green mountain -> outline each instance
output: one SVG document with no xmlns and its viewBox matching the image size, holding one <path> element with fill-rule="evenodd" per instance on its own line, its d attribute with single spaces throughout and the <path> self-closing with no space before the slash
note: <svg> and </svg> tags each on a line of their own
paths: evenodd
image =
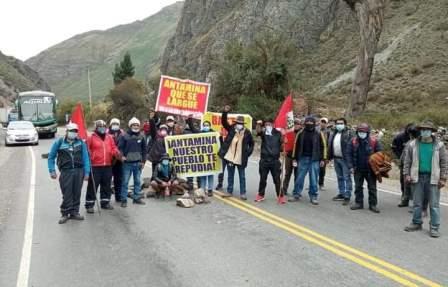
<svg viewBox="0 0 448 287">
<path fill-rule="evenodd" d="M 50 91 L 48 84 L 39 76 L 37 72 L 32 69 L 21 61 L 13 57 L 7 56 L 0 52 L 0 106 L 7 105 L 13 101 L 18 92 L 37 89 Z"/>
<path fill-rule="evenodd" d="M 120 62 L 126 52 L 130 52 L 135 68 L 135 78 L 145 80 L 149 74 L 158 72 L 160 64 L 159 59 L 169 38 L 174 34 L 184 2 L 178 2 L 170 6 L 166 7 L 156 14 L 144 20 L 122 25 L 103 31 L 92 31 L 78 35 L 54 46 L 27 60 L 26 63 L 36 70 L 50 85 L 55 93 L 62 99 L 67 98 L 78 100 L 88 98 L 88 88 L 87 71 L 90 70 L 90 74 L 92 86 L 92 93 L 94 100 L 101 100 L 113 86 L 112 72 L 116 63 Z"/>
</svg>

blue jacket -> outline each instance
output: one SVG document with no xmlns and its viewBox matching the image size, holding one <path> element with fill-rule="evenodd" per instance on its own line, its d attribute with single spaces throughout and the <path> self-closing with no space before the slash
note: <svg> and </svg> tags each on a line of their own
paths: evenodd
<svg viewBox="0 0 448 287">
<path fill-rule="evenodd" d="M 59 170 L 65 170 L 77 168 L 84 168 L 84 176 L 89 176 L 91 167 L 90 160 L 86 144 L 82 140 L 78 139 L 72 142 L 67 141 L 66 136 L 55 141 L 52 146 L 48 158 L 48 168 L 50 173 L 55 173 L 56 160 L 57 158 L 57 165 Z"/>
<path fill-rule="evenodd" d="M 141 133 L 135 135 L 130 129 L 128 132 L 123 134 L 119 139 L 118 147 L 122 155 L 126 157 L 126 163 L 145 162 L 146 160 L 147 151 L 146 148 L 146 141 Z"/>
<path fill-rule="evenodd" d="M 381 144 L 378 140 L 373 138 L 368 135 L 366 139 L 362 140 L 357 136 L 353 138 L 351 142 L 348 146 L 347 155 L 347 161 L 349 169 L 353 169 L 352 168 L 365 171 L 370 170 L 369 159 L 371 155 L 375 153 L 384 150 Z"/>
</svg>

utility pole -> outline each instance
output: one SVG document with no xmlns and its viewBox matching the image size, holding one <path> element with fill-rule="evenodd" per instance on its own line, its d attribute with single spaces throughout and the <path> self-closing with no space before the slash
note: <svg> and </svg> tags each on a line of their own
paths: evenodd
<svg viewBox="0 0 448 287">
<path fill-rule="evenodd" d="M 91 84 L 90 73 L 90 69 L 88 66 L 87 70 L 88 82 L 89 102 L 90 112 L 92 109 L 92 95 Z"/>
</svg>

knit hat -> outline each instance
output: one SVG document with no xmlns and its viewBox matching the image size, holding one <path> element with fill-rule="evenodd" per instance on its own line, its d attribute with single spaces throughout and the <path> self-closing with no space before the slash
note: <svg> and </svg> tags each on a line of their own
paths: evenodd
<svg viewBox="0 0 448 287">
<path fill-rule="evenodd" d="M 312 116 L 307 116 L 305 119 L 305 124 L 307 122 L 311 122 L 315 124 L 316 123 L 316 119 Z"/>
<path fill-rule="evenodd" d="M 96 121 L 95 122 L 95 128 L 100 127 L 106 127 L 106 122 L 103 120 L 98 120 Z"/>
<path fill-rule="evenodd" d="M 112 118 L 114 119 L 111 119 L 110 124 L 111 125 L 115 124 L 120 125 L 120 120 L 116 118 Z"/>
<path fill-rule="evenodd" d="M 368 124 L 367 123 L 363 123 L 361 124 L 357 127 L 357 131 L 359 132 L 363 132 L 368 133 L 370 132 L 370 128 Z"/>
<path fill-rule="evenodd" d="M 175 121 L 174 117 L 170 115 L 170 117 L 169 115 L 166 119 L 167 123 L 169 121 Z"/>
<path fill-rule="evenodd" d="M 169 155 L 170 154 L 165 153 L 163 154 L 162 155 L 160 161 L 167 159 L 171 161 L 171 159 Z"/>
<path fill-rule="evenodd" d="M 140 127 L 140 121 L 136 118 L 134 117 L 129 121 L 128 126 L 131 127 L 133 125 L 139 125 Z"/>
</svg>

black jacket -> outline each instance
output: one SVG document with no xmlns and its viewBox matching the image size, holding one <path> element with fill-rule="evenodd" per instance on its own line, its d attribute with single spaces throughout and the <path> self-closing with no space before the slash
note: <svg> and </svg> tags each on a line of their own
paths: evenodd
<svg viewBox="0 0 448 287">
<path fill-rule="evenodd" d="M 275 129 L 272 130 L 272 135 L 266 135 L 264 131 L 260 131 L 256 134 L 261 138 L 262 141 L 261 146 L 261 152 L 260 156 L 261 160 L 265 160 L 269 161 L 278 160 L 280 157 L 281 150 L 283 141 L 282 140 L 282 133 Z"/>
<path fill-rule="evenodd" d="M 350 130 L 346 129 L 342 132 L 341 138 L 341 142 L 342 158 L 347 161 L 348 153 L 348 145 L 351 144 L 351 141 L 353 137 Z M 332 132 L 329 138 L 328 146 L 328 150 L 329 160 L 333 160 L 334 158 L 334 151 L 333 147 L 334 139 L 337 133 L 338 132 Z"/>
<path fill-rule="evenodd" d="M 392 150 L 396 157 L 399 159 L 401 158 L 403 152 L 406 145 L 409 141 L 410 140 L 410 136 L 404 132 L 402 132 L 400 133 L 394 137 L 392 144 Z"/>
<path fill-rule="evenodd" d="M 347 159 L 348 167 L 351 169 L 368 170 L 370 169 L 369 160 L 370 156 L 375 153 L 383 150 L 381 143 L 377 139 L 373 138 L 369 134 L 367 138 L 362 140 L 357 137 L 352 138 L 351 142 L 348 146 Z"/>
<path fill-rule="evenodd" d="M 221 117 L 222 125 L 226 129 L 228 134 L 223 143 L 220 149 L 219 154 L 220 158 L 224 158 L 228 151 L 230 147 L 234 137 L 236 133 L 235 125 L 228 125 L 228 112 L 223 112 Z M 254 143 L 252 135 L 249 129 L 245 129 L 244 132 L 243 144 L 242 153 L 242 165 L 244 168 L 247 167 L 248 159 L 253 152 L 254 148 Z"/>
<path fill-rule="evenodd" d="M 324 134 L 316 129 L 312 134 L 313 137 L 312 142 L 313 142 L 312 161 L 316 161 L 327 160 L 328 158 L 327 142 L 326 137 Z M 294 145 L 293 156 L 294 159 L 299 160 L 303 155 L 303 149 L 304 135 L 309 133 L 303 130 L 297 133 Z"/>
</svg>

